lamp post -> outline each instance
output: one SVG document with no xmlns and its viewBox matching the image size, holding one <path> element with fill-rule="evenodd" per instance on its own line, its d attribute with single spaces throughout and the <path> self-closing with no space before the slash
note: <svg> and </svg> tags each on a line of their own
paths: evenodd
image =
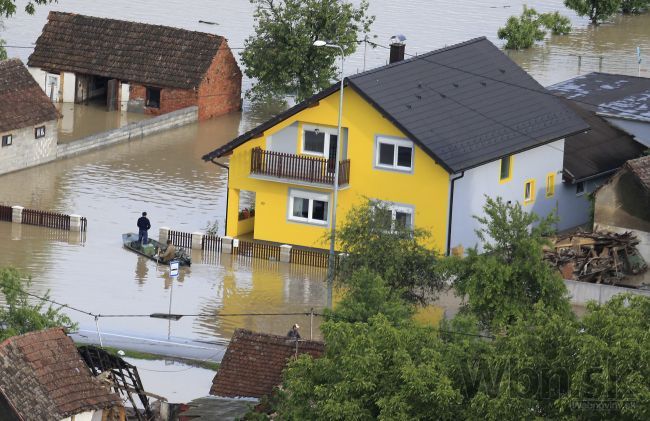
<svg viewBox="0 0 650 421">
<path fill-rule="evenodd" d="M 336 261 L 335 260 L 335 251 L 336 215 L 338 194 L 339 182 L 339 165 L 340 149 L 342 130 L 342 115 L 343 101 L 344 79 L 343 75 L 344 65 L 344 51 L 341 46 L 333 44 L 321 40 L 317 40 L 312 44 L 317 47 L 327 47 L 339 49 L 341 56 L 340 83 L 340 92 L 338 118 L 338 129 L 337 134 L 335 159 L 334 168 L 334 177 L 333 200 L 331 223 L 331 230 L 330 245 L 327 278 L 327 307 L 332 309 L 332 295 Z"/>
</svg>

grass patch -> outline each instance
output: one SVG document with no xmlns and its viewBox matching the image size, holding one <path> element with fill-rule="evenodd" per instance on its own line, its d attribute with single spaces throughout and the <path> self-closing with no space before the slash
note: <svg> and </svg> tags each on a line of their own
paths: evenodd
<svg viewBox="0 0 650 421">
<path fill-rule="evenodd" d="M 219 370 L 220 363 L 211 361 L 207 361 L 190 359 L 164 355 L 157 354 L 137 351 L 124 349 L 120 349 L 126 354 L 123 356 L 118 355 L 118 348 L 110 347 L 103 347 L 103 349 L 113 355 L 117 356 L 137 359 L 146 360 L 168 360 L 180 362 L 193 367 L 202 368 L 214 371 Z M 84 346 L 88 344 L 76 343 L 77 347 Z"/>
</svg>

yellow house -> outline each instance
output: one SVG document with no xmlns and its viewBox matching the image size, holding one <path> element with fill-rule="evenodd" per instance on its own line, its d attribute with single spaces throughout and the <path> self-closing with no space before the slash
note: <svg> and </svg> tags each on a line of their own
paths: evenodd
<svg viewBox="0 0 650 421">
<path fill-rule="evenodd" d="M 342 120 L 342 139 L 337 142 L 339 91 L 338 83 L 300 103 L 203 157 L 208 162 L 229 155 L 228 204 L 225 235 L 308 247 L 327 248 L 332 208 L 332 196 L 337 143 L 340 149 L 337 225 L 343 224 L 350 209 L 367 199 L 382 201 L 391 209 L 394 222 L 431 231 L 431 247 L 443 252 L 463 242 L 453 243 L 452 220 L 465 228 L 474 227 L 471 216 L 479 202 L 457 197 L 458 192 L 483 198 L 483 193 L 523 196 L 525 187 L 516 180 L 545 177 L 558 161 L 546 162 L 539 168 L 517 175 L 517 155 L 560 140 L 567 134 L 586 130 L 586 125 L 485 38 L 480 38 L 345 78 Z M 478 192 L 475 181 L 465 182 L 484 172 L 492 174 L 490 182 Z M 500 81 L 522 84 L 521 90 Z M 462 229 L 457 237 L 462 240 L 464 233 Z"/>
</svg>

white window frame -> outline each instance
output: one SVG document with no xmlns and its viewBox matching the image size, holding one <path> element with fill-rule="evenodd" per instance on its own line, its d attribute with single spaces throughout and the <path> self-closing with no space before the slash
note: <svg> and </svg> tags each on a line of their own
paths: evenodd
<svg viewBox="0 0 650 421">
<path fill-rule="evenodd" d="M 307 124 L 303 124 L 301 132 L 301 154 L 322 157 L 327 158 L 329 157 L 330 141 L 330 137 L 338 134 L 338 128 L 333 128 Z M 324 134 L 324 150 L 322 153 L 311 151 L 305 150 L 305 131 L 317 131 Z"/>
<path fill-rule="evenodd" d="M 395 231 L 396 229 L 395 225 L 396 221 L 396 212 L 406 213 L 410 214 L 410 229 L 413 230 L 414 226 L 414 219 L 415 211 L 413 206 L 407 205 L 391 202 L 378 200 L 377 203 L 391 211 L 391 231 Z"/>
<path fill-rule="evenodd" d="M 39 139 L 40 138 L 45 137 L 46 132 L 46 128 L 45 125 L 43 125 L 41 126 L 35 127 L 35 139 Z"/>
<path fill-rule="evenodd" d="M 13 134 L 5 134 L 7 135 L 2 135 L 0 138 L 2 141 L 2 147 L 4 147 L 11 146 L 13 143 Z M 9 140 L 5 143 L 5 139 Z"/>
<path fill-rule="evenodd" d="M 309 191 L 294 189 L 290 189 L 289 192 L 288 215 L 288 220 L 292 221 L 314 225 L 325 226 L 329 225 L 331 205 L 330 195 L 325 193 L 320 193 Z M 308 211 L 308 217 L 306 218 L 293 216 L 294 199 L 296 198 L 306 199 L 309 200 Z M 326 219 L 327 220 L 323 221 L 317 219 L 313 219 L 313 204 L 314 200 L 322 201 L 327 203 L 327 211 L 325 215 Z"/>
<path fill-rule="evenodd" d="M 412 172 L 414 167 L 414 161 L 415 149 L 414 144 L 411 140 L 379 136 L 377 135 L 375 143 L 375 168 L 386 169 L 404 172 Z M 394 146 L 393 165 L 389 165 L 380 163 L 380 144 L 389 144 Z M 409 167 L 400 166 L 397 164 L 398 156 L 398 148 L 401 147 L 409 147 L 411 150 L 411 166 Z"/>
</svg>

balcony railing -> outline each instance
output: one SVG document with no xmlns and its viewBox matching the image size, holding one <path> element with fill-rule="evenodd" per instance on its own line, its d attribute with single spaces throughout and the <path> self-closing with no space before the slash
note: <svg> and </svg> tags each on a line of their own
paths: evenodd
<svg viewBox="0 0 650 421">
<path fill-rule="evenodd" d="M 251 150 L 251 174 L 256 174 L 278 178 L 303 181 L 312 183 L 334 185 L 334 165 L 333 160 L 315 157 L 309 157 L 298 155 L 264 150 L 258 147 Z M 350 174 L 350 159 L 339 162 L 339 186 L 349 184 Z"/>
</svg>

